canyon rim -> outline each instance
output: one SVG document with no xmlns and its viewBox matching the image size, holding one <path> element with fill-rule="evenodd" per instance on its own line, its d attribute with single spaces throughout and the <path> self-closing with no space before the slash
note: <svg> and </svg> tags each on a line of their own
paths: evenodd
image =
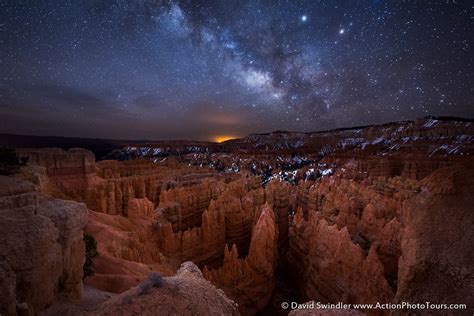
<svg viewBox="0 0 474 316">
<path fill-rule="evenodd" d="M 465 0 L 57 0 L 1 0 L 0 13 L 0 316 L 129 315 L 215 316 L 358 315 L 375 316 L 474 315 L 474 156 L 473 5 Z"/>
<path fill-rule="evenodd" d="M 14 175 L 1 177 L 2 295 L 2 314 L 97 314 L 102 315 L 157 314 L 285 314 L 296 307 L 295 313 L 340 312 L 371 315 L 404 314 L 411 309 L 363 309 L 356 304 L 414 304 L 430 302 L 437 305 L 467 304 L 457 312 L 470 312 L 473 304 L 472 278 L 473 206 L 473 142 L 474 126 L 470 120 L 428 117 L 416 120 L 315 133 L 278 132 L 254 135 L 221 143 L 171 142 L 121 145 L 99 160 L 87 149 L 17 148 L 15 154 L 25 162 Z M 345 304 L 346 309 L 311 310 L 322 304 Z"/>
</svg>

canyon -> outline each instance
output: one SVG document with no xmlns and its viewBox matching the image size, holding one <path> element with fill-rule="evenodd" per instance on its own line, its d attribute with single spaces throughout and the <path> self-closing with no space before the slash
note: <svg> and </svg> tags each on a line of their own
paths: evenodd
<svg viewBox="0 0 474 316">
<path fill-rule="evenodd" d="M 88 149 L 16 148 L 17 155 L 28 160 L 16 176 L 0 176 L 0 217 L 2 246 L 0 254 L 1 293 L 0 314 L 11 315 L 97 314 L 102 315 L 161 314 L 284 315 L 291 311 L 280 308 L 287 301 L 355 304 L 421 302 L 467 305 L 466 314 L 474 312 L 474 208 L 474 122 L 462 119 L 427 117 L 416 120 L 312 133 L 282 132 L 256 134 L 222 143 L 172 141 L 121 144 L 100 158 Z M 84 277 L 85 248 L 82 234 L 94 237 L 98 254 L 92 259 L 91 274 Z M 349 310 L 346 314 L 388 315 L 406 314 L 406 310 Z"/>
</svg>

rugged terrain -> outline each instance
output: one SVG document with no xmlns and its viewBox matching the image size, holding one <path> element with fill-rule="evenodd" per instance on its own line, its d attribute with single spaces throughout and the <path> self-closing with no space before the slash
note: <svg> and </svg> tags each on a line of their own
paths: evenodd
<svg viewBox="0 0 474 316">
<path fill-rule="evenodd" d="M 98 161 L 92 152 L 83 149 L 17 148 L 18 155 L 28 158 L 28 164 L 14 177 L 1 177 L 0 205 L 2 250 L 0 254 L 2 281 L 2 314 L 44 313 L 153 314 L 158 307 L 164 314 L 287 314 L 280 306 L 284 301 L 339 303 L 389 303 L 404 302 L 465 303 L 471 315 L 474 307 L 474 258 L 471 249 L 474 242 L 474 143 L 474 124 L 468 120 L 430 117 L 413 121 L 312 133 L 280 132 L 252 135 L 220 144 L 192 142 L 163 142 L 147 144 L 125 144 Z M 84 258 L 83 231 L 95 238 L 99 255 L 93 259 L 93 274 L 82 280 Z M 351 314 L 390 314 L 387 310 L 352 310 Z M 150 285 L 151 271 L 160 273 L 163 278 Z M 86 299 L 94 288 L 96 299 Z"/>
</svg>

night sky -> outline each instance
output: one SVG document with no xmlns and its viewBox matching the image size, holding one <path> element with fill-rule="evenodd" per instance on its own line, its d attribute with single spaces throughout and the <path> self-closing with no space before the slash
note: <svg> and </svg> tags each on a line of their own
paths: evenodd
<svg viewBox="0 0 474 316">
<path fill-rule="evenodd" d="M 2 0 L 0 4 L 0 94 L 1 132 L 21 134 L 140 139 L 212 139 L 217 135 L 243 136 L 249 133 L 282 130 L 310 131 L 409 119 L 429 115 L 474 116 L 472 71 L 473 9 L 470 1 L 453 0 L 341 1 L 193 1 L 112 0 L 108 1 L 38 1 Z"/>
</svg>

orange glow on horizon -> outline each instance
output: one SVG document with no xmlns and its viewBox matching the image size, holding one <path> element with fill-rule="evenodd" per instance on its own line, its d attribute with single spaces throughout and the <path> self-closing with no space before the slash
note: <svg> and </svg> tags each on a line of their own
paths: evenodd
<svg viewBox="0 0 474 316">
<path fill-rule="evenodd" d="M 230 140 L 238 138 L 237 136 L 225 135 L 219 135 L 214 137 L 213 136 L 213 141 L 219 143 L 221 143 Z"/>
</svg>

